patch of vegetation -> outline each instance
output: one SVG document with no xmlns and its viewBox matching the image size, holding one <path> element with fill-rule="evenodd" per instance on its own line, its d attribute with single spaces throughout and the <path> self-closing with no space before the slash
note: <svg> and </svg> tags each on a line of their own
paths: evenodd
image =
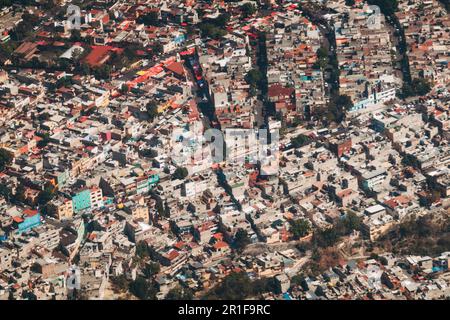
<svg viewBox="0 0 450 320">
<path fill-rule="evenodd" d="M 11 39 L 14 41 L 21 41 L 33 34 L 33 28 L 38 25 L 40 21 L 39 16 L 35 15 L 27 12 L 22 15 L 22 20 L 11 32 Z"/>
<path fill-rule="evenodd" d="M 218 39 L 222 37 L 228 33 L 225 28 L 231 16 L 227 13 L 219 15 L 216 19 L 207 19 L 203 21 L 197 25 L 201 33 L 202 37 L 208 37 L 214 39 Z"/>
<path fill-rule="evenodd" d="M 149 158 L 151 159 L 156 157 L 158 156 L 158 152 L 155 150 L 151 148 L 147 149 L 142 150 L 140 154 L 144 157 Z"/>
<path fill-rule="evenodd" d="M 13 159 L 14 158 L 12 153 L 3 148 L 1 148 L 0 151 L 0 171 L 2 171 L 4 170 L 6 166 L 11 164 Z"/>
<path fill-rule="evenodd" d="M 142 300 L 156 300 L 156 295 L 158 292 L 158 290 L 155 282 L 147 280 L 141 276 L 137 276 L 136 279 L 129 284 L 129 288 L 130 292 L 138 298 Z"/>
<path fill-rule="evenodd" d="M 182 287 L 178 285 L 174 288 L 170 290 L 169 291 L 165 298 L 165 300 L 192 300 L 194 297 L 192 292 L 190 289 Z"/>
<path fill-rule="evenodd" d="M 172 179 L 174 179 L 174 180 L 178 179 L 182 180 L 188 176 L 188 170 L 184 167 L 178 167 L 172 175 Z"/>
<path fill-rule="evenodd" d="M 157 12 L 152 11 L 145 15 L 139 17 L 137 20 L 138 23 L 142 23 L 146 25 L 147 26 L 161 26 L 161 22 L 159 19 Z"/>
<path fill-rule="evenodd" d="M 304 237 L 309 234 L 311 230 L 311 226 L 308 220 L 303 219 L 300 219 L 296 220 L 290 220 L 290 231 L 292 232 L 294 240 L 298 240 L 300 238 Z"/>
<path fill-rule="evenodd" d="M 246 230 L 240 229 L 236 232 L 234 242 L 234 246 L 236 249 L 236 250 L 240 251 L 244 250 L 247 245 L 251 243 L 251 241 Z"/>
<path fill-rule="evenodd" d="M 393 15 L 397 10 L 398 12 L 398 0 L 368 0 L 369 5 L 377 5 L 380 9 L 383 14 L 388 16 Z"/>
<path fill-rule="evenodd" d="M 248 3 L 248 2 L 244 4 L 240 7 L 241 13 L 242 11 L 242 16 L 245 18 L 247 18 L 251 16 L 256 13 L 257 9 L 252 3 Z"/>
<path fill-rule="evenodd" d="M 264 77 L 261 72 L 257 69 L 252 69 L 246 74 L 245 78 L 246 82 L 250 85 L 250 90 L 249 90 L 251 95 L 254 96 L 256 93 L 257 88 L 261 86 L 263 81 Z"/>
<path fill-rule="evenodd" d="M 323 230 L 319 230 L 314 233 L 313 240 L 316 245 L 321 248 L 325 248 L 333 246 L 344 236 L 348 235 L 355 230 L 360 230 L 361 226 L 361 220 L 356 214 L 352 212 L 348 212 L 344 217 L 340 219 L 331 227 Z"/>
<path fill-rule="evenodd" d="M 234 272 L 225 277 L 221 283 L 207 292 L 203 298 L 210 300 L 241 300 L 252 297 L 256 297 L 265 292 L 273 292 L 276 290 L 276 286 L 272 278 L 264 278 L 255 280 L 251 280 L 245 272 Z"/>
<path fill-rule="evenodd" d="M 448 217 L 442 220 L 438 220 L 432 215 L 429 215 L 418 218 L 419 219 L 412 218 L 402 223 L 392 231 L 377 241 L 376 244 L 383 247 L 392 247 L 392 252 L 396 254 L 429 255 L 435 256 L 449 250 L 450 246 L 450 218 Z"/>
<path fill-rule="evenodd" d="M 310 143 L 312 140 L 310 137 L 302 134 L 301 134 L 296 137 L 291 139 L 291 143 L 294 148 L 299 148 L 304 146 Z"/>
<path fill-rule="evenodd" d="M 430 82 L 426 79 L 422 78 L 415 78 L 414 80 L 413 78 L 411 85 L 405 83 L 402 88 L 402 92 L 404 98 L 412 96 L 422 96 L 426 95 L 430 92 L 432 87 Z"/>
<path fill-rule="evenodd" d="M 146 108 L 147 114 L 150 119 L 151 120 L 153 121 L 158 115 L 158 105 L 156 101 L 152 100 L 147 103 Z"/>
</svg>

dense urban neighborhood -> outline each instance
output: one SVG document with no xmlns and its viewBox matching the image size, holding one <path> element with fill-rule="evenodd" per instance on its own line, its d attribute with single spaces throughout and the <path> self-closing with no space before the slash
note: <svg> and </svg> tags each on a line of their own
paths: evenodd
<svg viewBox="0 0 450 320">
<path fill-rule="evenodd" d="M 0 0 L 0 300 L 233 300 L 252 299 L 277 300 L 450 300 L 450 1 L 429 0 L 199 0 Z"/>
</svg>

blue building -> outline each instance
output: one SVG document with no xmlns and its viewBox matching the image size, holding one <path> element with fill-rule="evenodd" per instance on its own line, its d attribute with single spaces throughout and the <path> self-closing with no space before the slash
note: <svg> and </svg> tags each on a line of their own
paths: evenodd
<svg viewBox="0 0 450 320">
<path fill-rule="evenodd" d="M 42 223 L 41 218 L 40 212 L 37 211 L 39 210 L 25 209 L 22 216 L 17 216 L 13 217 L 14 223 L 16 224 L 18 231 L 16 232 L 21 233 L 27 231 L 41 224 Z"/>
</svg>

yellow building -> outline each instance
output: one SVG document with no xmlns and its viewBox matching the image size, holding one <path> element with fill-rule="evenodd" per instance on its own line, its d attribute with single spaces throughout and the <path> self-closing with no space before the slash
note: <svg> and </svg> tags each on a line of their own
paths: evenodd
<svg viewBox="0 0 450 320">
<path fill-rule="evenodd" d="M 69 219 L 73 217 L 73 205 L 72 200 L 63 198 L 64 199 L 58 199 L 50 204 L 50 214 L 59 220 Z"/>
</svg>

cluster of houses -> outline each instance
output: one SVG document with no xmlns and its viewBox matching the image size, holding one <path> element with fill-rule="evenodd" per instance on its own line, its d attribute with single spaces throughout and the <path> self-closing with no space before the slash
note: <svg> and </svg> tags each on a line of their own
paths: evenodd
<svg viewBox="0 0 450 320">
<path fill-rule="evenodd" d="M 161 270 L 153 277 L 158 286 L 158 298 L 162 298 L 178 284 L 200 294 L 234 271 L 245 271 L 251 278 L 274 277 L 279 285 L 279 293 L 269 293 L 266 298 L 336 299 L 355 298 L 448 298 L 448 252 L 439 257 L 386 256 L 386 265 L 370 259 L 349 260 L 318 277 L 306 276 L 300 284 L 290 285 L 312 256 L 298 249 L 298 243 L 310 243 L 314 233 L 330 228 L 352 212 L 362 221 L 361 233 L 351 235 L 361 243 L 373 243 L 408 218 L 437 213 L 448 214 L 450 186 L 449 101 L 436 96 L 409 103 L 382 104 L 394 99 L 398 81 L 391 37 L 383 18 L 375 31 L 365 24 L 371 10 L 362 3 L 351 10 L 340 5 L 335 26 L 341 91 L 353 99 L 355 110 L 379 104 L 384 106 L 331 129 L 299 125 L 271 140 L 271 147 L 261 152 L 261 145 L 252 139 L 263 136 L 263 127 L 272 134 L 282 130 L 285 123 L 276 117 L 265 117 L 265 104 L 268 100 L 291 123 L 327 103 L 324 69 L 317 53 L 325 41 L 319 27 L 304 17 L 298 7 L 287 4 L 268 13 L 240 19 L 239 2 L 143 1 L 101 1 L 82 11 L 79 35 L 68 27 L 65 15 L 43 18 L 33 39 L 28 39 L 14 49 L 11 60 L 0 71 L 0 149 L 2 153 L 0 179 L 0 299 L 68 299 L 67 279 L 77 278 L 83 298 L 110 299 L 119 297 L 111 288 L 112 278 L 124 275 L 130 282 L 143 275 L 142 265 L 136 263 L 137 248 L 144 244 Z M 208 37 L 191 30 L 199 22 L 215 19 L 225 12 L 232 14 L 221 37 Z M 204 135 L 210 128 L 223 131 L 227 157 L 218 158 L 218 145 Z M 296 221 L 305 221 L 310 228 L 299 238 L 292 229 Z M 267 92 L 249 79 L 253 73 L 268 79 Z M 261 55 L 268 60 L 267 70 L 260 70 Z M 68 68 L 50 68 L 53 61 Z M 432 280 L 422 274 L 438 275 Z M 306 143 L 292 143 L 301 137 Z M 418 275 L 408 271 L 419 268 Z M 437 34 L 436 28 L 426 33 Z"/>
</svg>

